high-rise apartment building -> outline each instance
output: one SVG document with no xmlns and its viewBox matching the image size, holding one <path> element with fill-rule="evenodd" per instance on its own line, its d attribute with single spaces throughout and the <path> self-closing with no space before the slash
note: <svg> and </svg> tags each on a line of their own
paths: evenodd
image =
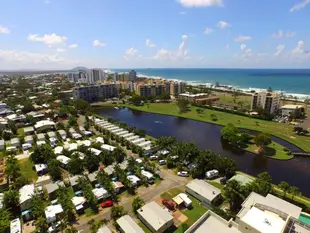
<svg viewBox="0 0 310 233">
<path fill-rule="evenodd" d="M 256 110 L 254 109 L 260 108 L 264 109 L 270 113 L 275 113 L 279 110 L 280 106 L 280 96 L 278 93 L 272 92 L 258 92 L 260 93 L 255 93 L 252 95 L 251 106 L 251 110 Z"/>
<path fill-rule="evenodd" d="M 99 85 L 93 85 L 81 87 L 78 87 L 74 88 L 73 95 L 74 99 L 82 99 L 91 102 L 97 101 L 101 99 L 105 99 L 110 98 L 117 97 L 117 92 L 116 85 L 114 84 L 101 84 Z"/>
<path fill-rule="evenodd" d="M 136 81 L 137 76 L 136 71 L 132 70 L 129 72 L 129 81 L 133 82 L 137 82 Z"/>
<path fill-rule="evenodd" d="M 186 92 L 185 91 L 185 83 L 183 82 L 174 81 L 170 81 L 170 94 L 174 96 L 178 96 L 178 94 Z"/>
<path fill-rule="evenodd" d="M 156 85 L 154 84 L 139 84 L 137 87 L 137 94 L 144 97 L 159 96 L 163 95 L 161 94 L 166 94 L 166 88 L 165 84 Z"/>
</svg>

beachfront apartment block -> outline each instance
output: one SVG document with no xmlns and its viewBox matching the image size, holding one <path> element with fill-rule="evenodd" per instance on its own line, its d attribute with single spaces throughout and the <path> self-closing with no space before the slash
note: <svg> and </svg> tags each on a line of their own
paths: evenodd
<svg viewBox="0 0 310 233">
<path fill-rule="evenodd" d="M 280 96 L 278 93 L 272 92 L 260 92 L 252 94 L 251 105 L 251 111 L 256 109 L 261 108 L 267 111 L 272 114 L 277 112 L 280 108 Z"/>
<path fill-rule="evenodd" d="M 98 85 L 93 85 L 81 87 L 75 87 L 73 93 L 74 99 L 81 99 L 91 102 L 97 101 L 101 99 L 106 99 L 110 98 L 117 97 L 117 92 L 116 85 L 114 84 L 102 84 Z"/>
</svg>

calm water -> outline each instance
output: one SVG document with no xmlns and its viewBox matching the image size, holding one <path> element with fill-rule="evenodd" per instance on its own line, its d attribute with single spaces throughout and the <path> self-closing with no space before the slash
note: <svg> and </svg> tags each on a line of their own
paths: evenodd
<svg viewBox="0 0 310 233">
<path fill-rule="evenodd" d="M 170 116 L 148 113 L 126 109 L 117 110 L 113 108 L 96 109 L 96 113 L 104 117 L 111 116 L 138 128 L 145 129 L 148 134 L 154 137 L 167 136 L 175 136 L 178 140 L 195 143 L 199 147 L 203 149 L 209 149 L 219 154 L 219 155 L 231 158 L 235 160 L 239 170 L 243 171 L 252 175 L 256 175 L 264 171 L 268 171 L 273 176 L 273 183 L 277 184 L 281 181 L 286 181 L 292 185 L 298 186 L 304 195 L 310 196 L 310 184 L 309 180 L 310 176 L 310 158 L 302 158 L 296 157 L 289 161 L 280 161 L 267 158 L 263 156 L 256 156 L 249 153 L 236 154 L 227 149 L 224 148 L 220 140 L 221 134 L 220 135 L 221 126 L 185 119 Z M 295 151 L 301 150 L 300 149 L 280 139 L 273 138 L 278 142 Z"/>
<path fill-rule="evenodd" d="M 168 79 L 176 79 L 186 81 L 193 84 L 202 84 L 211 83 L 215 84 L 218 80 L 219 84 L 231 85 L 237 88 L 244 89 L 250 88 L 261 89 L 267 89 L 270 85 L 275 90 L 281 91 L 282 90 L 289 94 L 304 94 L 302 95 L 295 95 L 299 97 L 305 97 L 305 95 L 310 95 L 310 69 L 136 69 L 137 73 L 147 76 L 160 77 Z M 123 72 L 128 72 L 128 69 L 117 69 L 114 71 Z"/>
</svg>

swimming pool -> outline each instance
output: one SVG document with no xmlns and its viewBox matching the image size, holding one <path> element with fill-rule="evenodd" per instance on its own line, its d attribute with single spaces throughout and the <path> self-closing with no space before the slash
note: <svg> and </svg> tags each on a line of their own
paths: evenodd
<svg viewBox="0 0 310 233">
<path fill-rule="evenodd" d="M 299 220 L 299 221 L 305 224 L 310 225 L 310 216 L 309 215 L 301 214 L 300 213 Z"/>
</svg>

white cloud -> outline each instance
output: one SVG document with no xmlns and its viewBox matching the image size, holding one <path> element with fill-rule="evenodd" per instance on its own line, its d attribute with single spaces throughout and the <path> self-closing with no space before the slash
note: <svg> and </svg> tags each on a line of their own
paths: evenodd
<svg viewBox="0 0 310 233">
<path fill-rule="evenodd" d="M 67 39 L 67 37 L 63 36 L 59 36 L 56 34 L 46 34 L 42 37 L 41 37 L 37 34 L 31 34 L 26 38 L 30 41 L 37 42 L 41 42 L 51 47 L 51 46 L 55 45 L 64 44 Z"/>
<path fill-rule="evenodd" d="M 281 44 L 277 46 L 277 49 L 275 53 L 274 52 L 274 56 L 280 56 L 278 55 L 282 54 L 283 51 L 285 47 L 285 45 Z"/>
<path fill-rule="evenodd" d="M 0 34 L 9 34 L 10 32 L 10 30 L 6 27 L 4 27 L 0 25 Z"/>
<path fill-rule="evenodd" d="M 98 40 L 94 40 L 93 42 L 93 46 L 96 47 L 104 47 L 107 45 L 105 43 L 101 42 Z"/>
<path fill-rule="evenodd" d="M 146 46 L 150 48 L 152 48 L 156 47 L 156 45 L 151 43 L 151 42 L 148 38 L 146 41 Z"/>
<path fill-rule="evenodd" d="M 204 34 L 208 35 L 212 33 L 214 30 L 211 28 L 206 28 L 204 32 Z"/>
<path fill-rule="evenodd" d="M 226 44 L 226 49 L 229 49 L 230 47 L 230 45 L 228 44 Z"/>
<path fill-rule="evenodd" d="M 74 49 L 78 47 L 78 44 L 72 44 L 68 46 L 70 49 Z"/>
<path fill-rule="evenodd" d="M 137 50 L 132 47 L 132 48 L 127 49 L 125 52 L 124 59 L 128 60 L 130 57 L 133 57 L 137 54 L 138 50 Z"/>
<path fill-rule="evenodd" d="M 305 43 L 303 41 L 299 41 L 296 47 L 297 48 L 295 48 L 291 51 L 292 55 L 310 55 L 310 51 L 305 48 Z"/>
<path fill-rule="evenodd" d="M 158 51 L 157 52 L 153 58 L 153 59 L 158 60 L 178 60 L 176 59 L 183 60 L 188 60 L 192 58 L 189 56 L 188 55 L 189 51 L 186 49 L 185 48 L 188 38 L 188 36 L 186 35 L 182 35 L 181 39 L 182 39 L 181 43 L 178 47 L 177 50 L 171 50 L 161 49 Z"/>
<path fill-rule="evenodd" d="M 46 54 L 34 53 L 26 51 L 8 50 L 0 50 L 0 69 L 11 69 L 34 68 L 40 69 L 47 68 L 53 68 L 67 67 L 79 64 L 79 61 L 75 60 L 69 60 L 59 56 L 58 54 Z"/>
<path fill-rule="evenodd" d="M 247 47 L 245 44 L 242 44 L 240 47 L 242 51 L 243 55 L 243 57 L 248 57 L 252 56 L 252 50 L 248 48 Z"/>
<path fill-rule="evenodd" d="M 297 11 L 307 6 L 310 2 L 310 0 L 304 0 L 301 2 L 296 4 L 292 7 L 291 7 L 289 11 L 292 12 Z"/>
<path fill-rule="evenodd" d="M 239 36 L 234 39 L 236 43 L 237 42 L 241 42 L 250 40 L 253 38 L 250 36 L 241 36 L 243 35 Z"/>
<path fill-rule="evenodd" d="M 220 21 L 217 23 L 217 27 L 221 28 L 219 29 L 224 29 L 231 26 L 230 25 L 230 24 L 224 21 Z"/>
<path fill-rule="evenodd" d="M 178 2 L 182 4 L 185 7 L 204 7 L 219 6 L 223 6 L 223 4 L 222 0 L 178 0 Z"/>
<path fill-rule="evenodd" d="M 62 48 L 57 48 L 56 51 L 57 52 L 59 53 L 64 52 L 67 50 Z"/>
<path fill-rule="evenodd" d="M 181 15 L 186 15 L 188 13 L 184 11 L 182 11 L 178 13 Z"/>
<path fill-rule="evenodd" d="M 283 32 L 283 30 L 279 30 L 277 33 L 273 33 L 271 37 L 274 38 L 291 38 L 295 36 L 295 32 L 291 31 L 293 32 L 288 31 L 286 32 L 287 33 Z"/>
</svg>

